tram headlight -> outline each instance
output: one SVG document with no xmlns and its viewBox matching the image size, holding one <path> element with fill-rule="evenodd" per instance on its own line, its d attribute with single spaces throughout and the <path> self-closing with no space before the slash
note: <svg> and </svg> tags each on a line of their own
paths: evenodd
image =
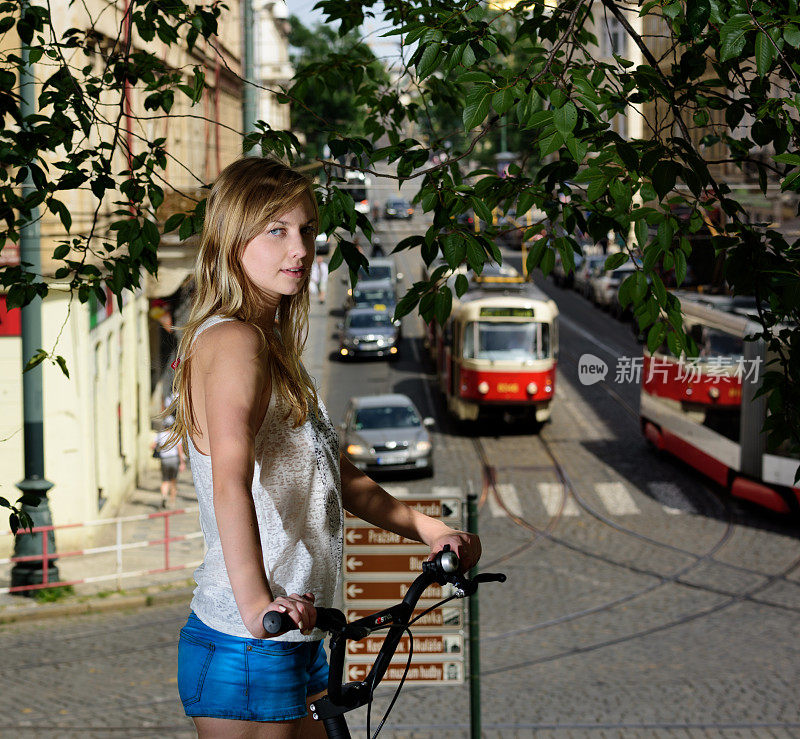
<svg viewBox="0 0 800 739">
<path fill-rule="evenodd" d="M 484 395 L 488 394 L 490 387 L 487 381 L 483 381 L 478 384 L 477 389 L 480 394 Z"/>
<path fill-rule="evenodd" d="M 535 396 L 538 391 L 538 387 L 536 383 L 534 382 L 530 382 L 527 386 L 526 390 L 528 394 L 533 396 L 534 394 Z"/>
<path fill-rule="evenodd" d="M 712 386 L 708 391 L 709 396 L 712 400 L 716 400 L 719 398 L 720 394 L 719 388 L 715 386 Z"/>
</svg>

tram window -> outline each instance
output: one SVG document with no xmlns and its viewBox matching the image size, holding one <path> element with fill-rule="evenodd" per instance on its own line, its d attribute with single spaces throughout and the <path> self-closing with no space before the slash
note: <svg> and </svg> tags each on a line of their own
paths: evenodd
<svg viewBox="0 0 800 739">
<path fill-rule="evenodd" d="M 735 335 L 721 331 L 699 324 L 694 324 L 689 331 L 697 346 L 700 360 L 715 357 L 731 357 L 735 359 L 742 357 L 744 353 L 743 339 Z"/>
<path fill-rule="evenodd" d="M 390 407 L 372 407 L 362 408 L 357 411 L 354 425 L 356 430 L 373 429 L 419 427 L 422 423 L 414 408 L 410 406 L 392 406 Z"/>
<path fill-rule="evenodd" d="M 538 323 L 502 322 L 471 322 L 465 327 L 463 351 L 462 356 L 467 359 L 477 359 L 493 361 L 527 361 L 545 358 L 549 355 L 549 325 Z"/>
</svg>

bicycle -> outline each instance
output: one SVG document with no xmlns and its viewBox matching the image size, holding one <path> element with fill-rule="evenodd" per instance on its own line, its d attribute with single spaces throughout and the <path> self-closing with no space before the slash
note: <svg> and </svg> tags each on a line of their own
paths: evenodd
<svg viewBox="0 0 800 739">
<path fill-rule="evenodd" d="M 402 601 L 379 612 L 348 623 L 341 610 L 317 607 L 317 627 L 331 634 L 328 694 L 310 706 L 314 720 L 321 720 L 330 739 L 350 739 L 351 735 L 343 714 L 366 705 L 371 705 L 374 692 L 384 676 L 403 634 L 408 631 L 410 644 L 408 659 L 405 670 L 394 696 L 374 736 L 380 732 L 401 690 L 410 665 L 413 652 L 413 639 L 409 627 L 425 614 L 451 600 L 472 595 L 483 582 L 505 582 L 506 576 L 500 573 L 480 573 L 471 578 L 460 572 L 458 557 L 446 546 L 433 560 L 423 563 L 423 571 L 413 582 Z M 369 673 L 364 680 L 346 683 L 342 681 L 347 640 L 360 640 L 375 632 L 384 629 L 389 629 Z M 425 588 L 432 584 L 453 585 L 456 592 L 410 619 Z M 286 614 L 270 612 L 265 615 L 263 622 L 268 633 L 275 634 L 297 627 Z M 367 732 L 369 737 L 370 728 L 368 711 Z"/>
</svg>

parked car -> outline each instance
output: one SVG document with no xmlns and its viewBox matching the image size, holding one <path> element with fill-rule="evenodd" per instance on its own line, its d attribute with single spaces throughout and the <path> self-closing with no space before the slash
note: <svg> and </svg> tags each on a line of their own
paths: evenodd
<svg viewBox="0 0 800 739">
<path fill-rule="evenodd" d="M 396 266 L 394 260 L 390 257 L 374 257 L 369 260 L 369 265 L 368 272 L 362 268 L 359 271 L 359 281 L 370 281 L 374 282 L 381 281 L 387 281 L 392 284 L 401 282 L 404 276 L 403 273 L 397 272 Z"/>
<path fill-rule="evenodd" d="M 340 325 L 340 333 L 339 338 L 340 344 L 339 355 L 344 358 L 352 358 L 362 356 L 387 357 L 397 357 L 401 322 L 392 320 L 392 314 L 385 308 L 367 308 L 353 308 L 346 314 L 345 319 Z"/>
<path fill-rule="evenodd" d="M 590 297 L 590 291 L 591 287 L 590 282 L 591 278 L 594 274 L 597 267 L 602 266 L 606 258 L 604 254 L 586 256 L 583 260 L 580 267 L 576 270 L 574 278 L 574 289 L 586 297 Z"/>
<path fill-rule="evenodd" d="M 384 209 L 384 216 L 387 220 L 392 219 L 411 219 L 414 213 L 414 209 L 407 200 L 400 198 L 391 198 L 386 201 Z"/>
<path fill-rule="evenodd" d="M 594 276 L 591 280 L 591 292 L 593 301 L 600 307 L 607 310 L 611 310 L 620 285 L 625 278 L 636 270 L 636 268 L 633 262 L 628 262 L 610 271 L 603 271 L 602 264 L 597 270 Z"/>
<path fill-rule="evenodd" d="M 427 475 L 433 475 L 433 447 L 431 435 L 428 430 L 436 422 L 431 418 L 423 418 L 409 397 L 400 393 L 352 397 L 346 408 L 343 422 L 340 427 L 341 447 L 346 455 L 355 466 L 364 471 L 417 470 Z"/>
</svg>

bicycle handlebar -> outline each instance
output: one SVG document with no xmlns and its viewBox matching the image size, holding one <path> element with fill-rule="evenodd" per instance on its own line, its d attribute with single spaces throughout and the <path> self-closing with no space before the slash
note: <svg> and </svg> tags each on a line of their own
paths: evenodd
<svg viewBox="0 0 800 739">
<path fill-rule="evenodd" d="M 330 734 L 334 725 L 338 726 L 344 713 L 366 704 L 371 698 L 371 693 L 383 678 L 403 634 L 410 624 L 413 612 L 424 590 L 431 584 L 454 585 L 456 597 L 462 598 L 474 594 L 482 582 L 505 582 L 506 576 L 500 573 L 480 573 L 471 578 L 459 571 L 460 564 L 457 556 L 447 546 L 430 561 L 424 562 L 422 572 L 413 582 L 401 602 L 384 610 L 349 623 L 341 611 L 330 608 L 316 608 L 317 616 L 316 627 L 331 633 L 329 683 L 327 696 L 315 702 L 312 710 L 314 717 L 324 720 Z M 359 640 L 377 630 L 389 629 L 371 670 L 364 681 L 342 684 L 346 640 Z M 298 628 L 286 613 L 271 611 L 264 615 L 263 624 L 268 633 L 274 634 Z"/>
</svg>

